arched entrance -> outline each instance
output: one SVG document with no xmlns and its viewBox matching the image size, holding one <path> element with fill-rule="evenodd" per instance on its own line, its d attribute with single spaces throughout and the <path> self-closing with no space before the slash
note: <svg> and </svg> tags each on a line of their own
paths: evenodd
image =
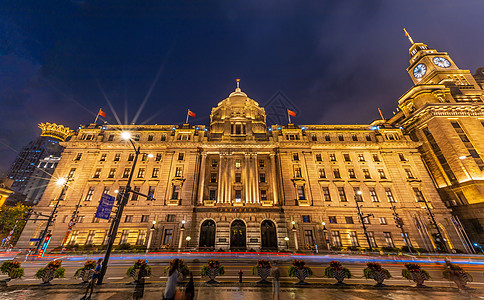
<svg viewBox="0 0 484 300">
<path fill-rule="evenodd" d="M 242 250 L 246 249 L 246 227 L 245 223 L 241 220 L 236 220 L 232 222 L 231 226 L 230 247 L 233 250 L 242 249 Z"/>
<path fill-rule="evenodd" d="M 277 250 L 277 240 L 276 229 L 275 225 L 272 221 L 268 220 L 264 220 L 261 224 L 261 247 L 264 249 Z"/>
<path fill-rule="evenodd" d="M 214 248 L 215 246 L 215 242 L 216 226 L 214 221 L 212 220 L 206 220 L 202 223 L 201 227 L 200 234 L 199 248 Z"/>
</svg>

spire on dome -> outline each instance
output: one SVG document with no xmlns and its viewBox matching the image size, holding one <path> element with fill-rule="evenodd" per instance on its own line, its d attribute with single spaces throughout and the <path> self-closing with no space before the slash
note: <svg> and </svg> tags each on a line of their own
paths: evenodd
<svg viewBox="0 0 484 300">
<path fill-rule="evenodd" d="M 404 32 L 405 32 L 405 36 L 407 36 L 409 40 L 412 44 L 412 45 L 415 44 L 409 33 L 407 32 L 405 28 L 403 28 Z"/>
<path fill-rule="evenodd" d="M 236 79 L 236 88 L 239 89 L 240 89 L 240 79 Z"/>
</svg>

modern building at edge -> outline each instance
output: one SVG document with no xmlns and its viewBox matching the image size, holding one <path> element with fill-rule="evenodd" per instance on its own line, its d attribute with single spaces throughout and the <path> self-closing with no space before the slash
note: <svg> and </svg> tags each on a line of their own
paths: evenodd
<svg viewBox="0 0 484 300">
<path fill-rule="evenodd" d="M 61 144 L 66 147 L 53 176 L 72 178 L 53 225 L 49 229 L 52 234 L 49 249 L 60 247 L 63 241 L 68 245 L 101 245 L 106 242 L 110 222 L 94 217 L 102 193 L 116 196 L 126 185 L 134 161 L 134 151 L 131 144 L 121 138 L 121 132 L 128 131 L 143 153 L 137 163 L 132 184 L 133 190 L 155 196 L 153 202 L 136 195 L 131 195 L 122 218 L 115 244 L 147 245 L 151 234 L 151 249 L 177 249 L 181 247 L 222 250 L 295 250 L 349 247 L 403 247 L 408 239 L 412 247 L 424 248 L 428 251 L 455 250 L 473 253 L 472 243 L 484 241 L 482 231 L 484 203 L 483 176 L 484 122 L 483 99 L 484 69 L 480 68 L 473 77 L 468 70 L 460 70 L 446 53 L 430 49 L 424 44 L 415 42 L 410 49 L 411 60 L 408 70 L 415 85 L 398 100 L 399 112 L 389 120 L 378 120 L 369 125 L 267 125 L 265 109 L 238 88 L 211 110 L 210 125 L 87 125 L 77 130 L 69 141 Z M 29 239 L 41 236 L 46 221 L 28 221 L 17 246 L 22 248 L 35 246 Z M 49 215 L 62 188 L 51 181 L 36 209 Z M 364 234 L 355 203 L 360 204 L 364 215 L 373 214 L 361 220 L 366 225 L 368 237 Z M 75 224 L 65 240 L 69 220 L 79 206 Z M 395 223 L 392 206 L 401 219 L 407 239 Z"/>
</svg>

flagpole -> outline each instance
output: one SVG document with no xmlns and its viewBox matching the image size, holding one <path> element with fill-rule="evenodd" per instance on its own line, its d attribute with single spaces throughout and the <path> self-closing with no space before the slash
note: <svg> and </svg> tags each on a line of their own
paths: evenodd
<svg viewBox="0 0 484 300">
<path fill-rule="evenodd" d="M 99 111 L 95 119 L 94 123 L 98 123 L 97 122 L 99 115 Z"/>
<path fill-rule="evenodd" d="M 291 120 L 290 115 L 288 110 L 287 112 L 288 116 L 289 124 L 291 124 Z"/>
<path fill-rule="evenodd" d="M 187 110 L 187 115 L 185 124 L 188 124 L 189 112 L 189 110 Z"/>
</svg>

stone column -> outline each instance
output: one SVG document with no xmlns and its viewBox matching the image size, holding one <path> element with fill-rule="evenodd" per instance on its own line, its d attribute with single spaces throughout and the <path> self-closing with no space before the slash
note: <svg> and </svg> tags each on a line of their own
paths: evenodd
<svg viewBox="0 0 484 300">
<path fill-rule="evenodd" d="M 219 153 L 219 169 L 218 176 L 217 181 L 218 179 L 217 198 L 217 203 L 221 203 L 222 201 L 223 194 L 222 191 L 222 184 L 223 176 L 222 172 L 223 154 L 221 153 Z"/>
<path fill-rule="evenodd" d="M 253 190 L 254 198 L 254 202 L 259 203 L 260 203 L 260 198 L 259 193 L 260 195 L 259 189 L 259 185 L 258 158 L 257 153 L 256 153 L 253 155 L 254 159 L 253 165 L 254 175 L 254 179 L 253 184 L 254 189 Z"/>
<path fill-rule="evenodd" d="M 275 206 L 278 202 L 277 191 L 276 172 L 275 154 L 273 153 L 270 154 L 271 166 L 271 176 L 273 195 L 273 203 Z"/>
<path fill-rule="evenodd" d="M 231 159 L 230 155 L 227 155 L 226 161 L 227 160 L 225 168 L 226 168 L 225 173 L 226 173 L 225 178 L 225 199 L 226 203 L 231 203 L 231 179 L 230 181 L 231 175 Z"/>
<path fill-rule="evenodd" d="M 249 153 L 245 153 L 245 176 L 244 180 L 245 192 L 244 190 L 245 198 L 245 202 L 247 203 L 251 203 L 251 198 L 249 186 L 250 178 L 250 170 L 249 166 L 250 164 Z"/>
<path fill-rule="evenodd" d="M 207 153 L 203 152 L 201 154 L 201 163 L 199 177 L 199 187 L 198 192 L 199 190 L 198 200 L 201 205 L 203 205 L 204 186 L 205 174 L 206 161 Z"/>
</svg>

